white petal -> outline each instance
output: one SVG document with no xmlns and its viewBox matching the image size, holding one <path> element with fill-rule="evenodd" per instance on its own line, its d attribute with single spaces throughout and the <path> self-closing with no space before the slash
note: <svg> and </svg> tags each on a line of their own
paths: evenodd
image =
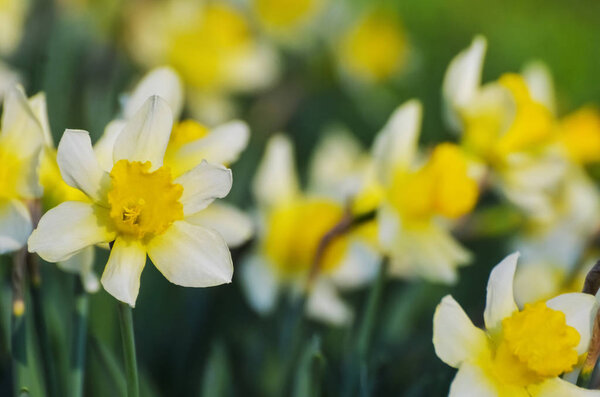
<svg viewBox="0 0 600 397">
<path fill-rule="evenodd" d="M 19 201 L 3 199 L 0 202 L 0 254 L 15 251 L 24 246 L 32 230 L 32 224 L 29 212 L 25 205 Z"/>
<path fill-rule="evenodd" d="M 244 122 L 238 121 L 233 121 L 216 127 L 205 137 L 184 145 L 178 150 L 175 156 L 177 162 L 183 165 L 188 169 L 198 164 L 203 160 L 218 164 L 228 165 L 237 160 L 240 154 L 247 146 L 250 134 L 248 126 Z"/>
<path fill-rule="evenodd" d="M 203 210 L 189 217 L 186 217 L 186 221 L 193 224 L 210 228 L 218 232 L 224 239 L 227 243 L 229 247 L 235 247 L 239 246 L 250 239 L 253 233 L 254 228 L 250 217 L 240 210 L 228 204 L 222 203 L 214 203 Z"/>
<path fill-rule="evenodd" d="M 600 390 L 592 390 L 581 388 L 560 378 L 557 377 L 546 380 L 539 384 L 528 387 L 529 396 L 536 397 L 600 397 Z"/>
<path fill-rule="evenodd" d="M 172 110 L 174 119 L 178 120 L 182 111 L 184 95 L 183 94 L 183 86 L 180 78 L 176 71 L 169 67 L 160 67 L 154 69 L 147 73 L 137 85 L 133 92 L 127 100 L 124 110 L 124 115 L 126 119 L 132 118 L 135 114 L 144 104 L 147 99 L 154 95 L 161 97 L 166 101 Z"/>
<path fill-rule="evenodd" d="M 152 165 L 152 169 L 156 169 L 162 166 L 164 154 L 169 140 L 172 127 L 173 119 L 171 110 L 165 100 L 157 96 L 151 96 L 127 123 L 117 138 L 115 144 L 113 154 L 113 161 L 117 162 L 122 159 L 130 161 L 138 161 L 143 162 L 150 161 Z"/>
<path fill-rule="evenodd" d="M 108 173 L 102 169 L 96 158 L 91 144 L 91 140 L 88 132 L 81 130 L 71 130 L 67 129 L 64 133 L 60 141 L 57 152 L 57 162 L 61 172 L 62 177 L 67 184 L 82 191 L 95 201 L 103 203 L 106 201 L 105 192 L 110 180 Z"/>
<path fill-rule="evenodd" d="M 389 251 L 394 245 L 400 232 L 400 225 L 399 216 L 395 210 L 391 206 L 383 204 L 380 207 L 376 215 L 378 231 L 378 239 L 385 251 Z"/>
<path fill-rule="evenodd" d="M 450 63 L 444 77 L 442 92 L 445 118 L 450 126 L 455 130 L 459 131 L 461 128 L 460 116 L 455 112 L 469 105 L 475 98 L 480 85 L 483 62 L 487 44 L 485 37 L 479 36 L 474 38 L 470 47 L 460 52 Z"/>
<path fill-rule="evenodd" d="M 527 64 L 524 68 L 522 74 L 526 82 L 531 95 L 534 100 L 543 104 L 552 112 L 554 112 L 556 107 L 554 84 L 551 73 L 547 65 L 539 61 L 538 61 Z"/>
<path fill-rule="evenodd" d="M 86 292 L 91 293 L 97 292 L 100 286 L 98 278 L 94 272 L 93 267 L 95 256 L 95 250 L 94 246 L 88 246 L 64 261 L 56 262 L 59 268 L 68 272 L 79 274 L 83 285 Z"/>
<path fill-rule="evenodd" d="M 335 326 L 340 326 L 349 324 L 353 318 L 353 313 L 349 306 L 342 300 L 332 283 L 327 280 L 321 279 L 316 284 L 311 291 L 306 304 L 306 311 L 308 316 L 319 321 Z"/>
<path fill-rule="evenodd" d="M 239 271 L 242 289 L 251 307 L 260 314 L 264 315 L 272 312 L 275 307 L 277 297 L 279 290 L 278 280 L 269 267 L 264 261 L 264 259 L 255 255 L 251 255 L 242 265 Z"/>
<path fill-rule="evenodd" d="M 282 135 L 276 135 L 271 138 L 267 144 L 264 156 L 257 170 L 252 187 L 254 195 L 258 202 L 265 205 L 271 205 L 278 202 L 292 199 L 298 192 L 299 188 L 292 144 L 288 138 Z"/>
<path fill-rule="evenodd" d="M 53 139 L 51 133 L 48 117 L 46 97 L 44 93 L 40 92 L 29 99 L 29 104 L 33 112 L 40 124 L 42 128 L 43 133 L 46 146 L 54 147 Z"/>
<path fill-rule="evenodd" d="M 51 262 L 64 261 L 82 249 L 88 246 L 111 241 L 115 238 L 115 233 L 108 228 L 109 217 L 107 209 L 89 203 L 70 201 L 63 203 L 47 212 L 41 218 L 37 228 L 33 232 L 28 241 L 29 252 L 36 252 L 45 260 Z"/>
<path fill-rule="evenodd" d="M 139 241 L 131 239 L 117 238 L 111 250 L 110 255 L 102 276 L 101 282 L 105 290 L 117 299 L 134 307 L 139 291 L 141 274 L 146 262 L 146 251 Z"/>
<path fill-rule="evenodd" d="M 566 320 L 567 324 L 577 329 L 580 335 L 580 341 L 577 347 L 578 354 L 582 354 L 587 351 L 591 337 L 594 320 L 597 311 L 596 300 L 594 296 L 582 293 L 566 293 L 558 296 L 546 302 L 548 307 L 555 310 L 562 311 L 566 316 Z"/>
<path fill-rule="evenodd" d="M 448 397 L 500 397 L 500 394 L 497 390 L 492 380 L 488 379 L 482 369 L 470 363 L 466 363 L 461 366 L 454 379 L 451 385 Z M 517 395 L 512 395 L 512 397 L 522 397 Z M 523 388 L 523 394 L 525 394 L 525 390 Z"/>
<path fill-rule="evenodd" d="M 337 286 L 344 288 L 356 288 L 367 284 L 374 279 L 377 273 L 381 259 L 381 255 L 372 248 L 360 241 L 353 241 L 349 247 L 347 255 L 331 277 Z"/>
<path fill-rule="evenodd" d="M 127 123 L 123 120 L 113 120 L 106 126 L 102 136 L 100 138 L 93 146 L 96 157 L 101 167 L 108 172 L 112 171 L 113 163 L 113 156 L 114 146 L 117 138 Z"/>
<path fill-rule="evenodd" d="M 490 275 L 488 282 L 486 304 L 484 315 L 485 324 L 488 331 L 494 333 L 498 332 L 503 319 L 510 316 L 514 311 L 518 310 L 514 299 L 513 288 L 513 282 L 517 264 L 519 253 L 517 252 L 508 256 L 495 266 Z"/>
<path fill-rule="evenodd" d="M 487 345 L 487 337 L 484 331 L 474 326 L 460 305 L 456 302 L 452 296 L 446 295 L 437 306 L 433 319 L 433 342 L 436 354 L 442 361 L 451 366 L 457 368 L 466 360 L 470 357 L 476 356 Z"/>
<path fill-rule="evenodd" d="M 416 155 L 419 135 L 421 127 L 422 113 L 422 106 L 420 102 L 416 100 L 411 100 L 406 102 L 396 109 L 383 129 L 376 137 L 373 148 L 373 157 L 375 160 L 377 173 L 381 178 L 383 183 L 387 183 L 392 172 L 398 167 L 408 167 L 413 161 Z"/>
<path fill-rule="evenodd" d="M 32 156 L 38 153 L 44 143 L 44 135 L 43 128 L 40 122 L 37 118 L 24 93 L 22 87 L 16 86 L 11 89 L 7 94 L 4 101 L 2 119 L 2 126 L 0 130 L 0 138 L 8 145 L 22 158 Z"/>
<path fill-rule="evenodd" d="M 233 271 L 233 266 L 230 252 L 223 238 L 214 231 L 209 229 L 182 221 L 177 221 L 163 234 L 154 238 L 148 246 L 148 254 L 154 264 L 168 280 L 175 284 L 188 287 L 208 287 L 231 282 Z"/>
<path fill-rule="evenodd" d="M 183 192 L 180 201 L 183 204 L 184 216 L 192 215 L 204 209 L 216 199 L 225 197 L 231 189 L 232 183 L 232 174 L 230 169 L 220 165 L 216 165 L 203 161 L 198 166 L 177 178 L 174 182 L 183 186 Z"/>
</svg>

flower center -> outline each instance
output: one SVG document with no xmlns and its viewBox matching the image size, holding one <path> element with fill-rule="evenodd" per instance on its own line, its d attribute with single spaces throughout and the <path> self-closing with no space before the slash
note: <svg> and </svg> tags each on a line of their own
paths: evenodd
<svg viewBox="0 0 600 397">
<path fill-rule="evenodd" d="M 139 239 L 150 238 L 163 233 L 174 221 L 183 219 L 183 207 L 179 200 L 183 192 L 183 186 L 173 183 L 169 168 L 163 166 L 153 172 L 149 171 L 151 166 L 151 162 L 130 162 L 126 160 L 119 160 L 114 166 L 110 174 L 113 185 L 108 193 L 108 201 L 111 207 L 110 214 L 116 228 L 122 234 Z"/>
<path fill-rule="evenodd" d="M 283 277 L 288 277 L 297 275 L 308 270 L 313 263 L 319 243 L 323 237 L 343 217 L 343 209 L 335 203 L 324 200 L 311 200 L 304 199 L 285 204 L 273 210 L 268 216 L 268 229 L 264 244 L 264 249 L 266 254 Z M 322 271 L 332 271 L 340 263 L 347 246 L 347 239 L 339 238 L 332 241 L 322 259 Z"/>
<path fill-rule="evenodd" d="M 548 308 L 544 302 L 532 304 L 526 304 L 523 310 L 515 313 L 502 321 L 502 340 L 498 346 L 494 360 L 495 368 L 498 375 L 502 380 L 515 385 L 525 386 L 542 381 L 547 378 L 555 377 L 571 370 L 578 360 L 578 355 L 575 349 L 579 342 L 580 336 L 576 329 L 566 324 L 565 313 Z"/>
<path fill-rule="evenodd" d="M 435 214 L 443 215 L 449 218 L 457 218 L 469 212 L 475 205 L 478 194 L 478 189 L 476 181 L 468 175 L 466 159 L 460 150 L 456 145 L 445 143 L 437 146 L 428 162 L 416 172 L 409 172 L 402 170 L 395 175 L 389 194 L 391 203 L 405 218 L 405 222 L 424 220 Z"/>
</svg>

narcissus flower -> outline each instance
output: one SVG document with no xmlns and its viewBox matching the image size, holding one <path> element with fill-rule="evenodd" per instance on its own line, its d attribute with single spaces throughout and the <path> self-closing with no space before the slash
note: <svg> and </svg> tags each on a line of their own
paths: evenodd
<svg viewBox="0 0 600 397">
<path fill-rule="evenodd" d="M 150 96 L 157 95 L 165 99 L 172 109 L 175 122 L 172 130 L 163 161 L 170 169 L 173 177 L 177 177 L 190 170 L 203 160 L 216 164 L 228 166 L 236 161 L 248 144 L 250 133 L 248 126 L 243 121 L 235 120 L 210 128 L 192 119 L 187 119 L 179 121 L 184 102 L 183 86 L 179 77 L 175 70 L 169 67 L 159 67 L 146 74 L 126 98 L 123 113 L 124 119 L 130 119 Z M 212 228 L 222 235 L 230 247 L 239 246 L 250 238 L 253 232 L 252 222 L 246 214 L 232 205 L 224 203 L 215 203 L 187 219 L 191 223 Z M 125 122 L 121 120 L 115 120 L 109 124 L 100 140 L 95 146 L 95 151 L 103 168 L 110 170 L 112 166 L 112 149 L 115 141 Z"/>
<path fill-rule="evenodd" d="M 297 46 L 303 43 L 307 37 L 311 36 L 312 29 L 316 28 L 316 20 L 318 15 L 325 7 L 329 0 L 292 0 L 284 2 L 276 0 L 253 0 L 252 3 L 253 10 L 261 26 L 273 39 L 284 43 L 291 46 Z"/>
<path fill-rule="evenodd" d="M 487 166 L 494 186 L 511 201 L 533 217 L 542 218 L 552 215 L 552 194 L 563 177 L 567 163 L 563 151 L 558 144 L 558 128 L 556 119 L 552 113 L 551 99 L 541 97 L 548 91 L 541 82 L 546 80 L 543 69 L 538 68 L 535 74 L 505 74 L 496 81 L 481 86 L 480 82 L 486 43 L 485 38 L 477 37 L 469 48 L 456 56 L 447 69 L 443 87 L 447 120 L 452 127 L 461 133 L 461 146 Z"/>
<path fill-rule="evenodd" d="M 518 308 L 513 297 L 513 282 L 518 256 L 517 252 L 506 258 L 492 270 L 487 287 L 487 300 L 484 314 L 485 330 L 475 327 L 458 303 L 449 295 L 443 298 L 436 310 L 433 322 L 433 341 L 437 356 L 447 364 L 459 370 L 450 388 L 449 396 L 599 396 L 600 391 L 582 389 L 564 380 L 560 376 L 575 370 L 580 358 L 587 352 L 592 330 L 592 321 L 596 314 L 597 304 L 594 296 L 580 293 L 563 294 L 547 301 L 541 301 Z"/>
<path fill-rule="evenodd" d="M 40 153 L 44 145 L 44 133 L 42 125 L 33 108 L 38 99 L 34 98 L 28 101 L 21 87 L 13 87 L 6 95 L 4 101 L 0 132 L 0 160 L 2 164 L 0 168 L 0 253 L 4 253 L 14 251 L 22 247 L 26 242 L 32 229 L 32 221 L 27 205 L 27 201 L 39 198 L 42 193 L 38 173 Z"/>
<path fill-rule="evenodd" d="M 381 11 L 374 11 L 366 14 L 342 37 L 339 50 L 340 63 L 343 70 L 360 80 L 379 82 L 390 78 L 402 68 L 406 63 L 408 51 L 407 39 L 402 25 L 397 17 L 392 14 Z"/>
<path fill-rule="evenodd" d="M 468 263 L 470 255 L 450 234 L 451 221 L 469 213 L 475 206 L 478 196 L 478 185 L 470 169 L 467 157 L 458 146 L 448 143 L 437 145 L 427 159 L 421 159 L 417 150 L 422 110 L 419 102 L 411 100 L 398 108 L 375 140 L 373 155 L 376 171 L 383 194 L 379 207 L 377 217 L 380 244 L 385 253 L 390 256 L 392 274 L 401 277 L 419 276 L 433 281 L 453 282 L 457 279 L 456 270 L 457 266 Z"/>
<path fill-rule="evenodd" d="M 231 93 L 249 92 L 266 87 L 272 83 L 277 75 L 277 62 L 274 51 L 254 33 L 244 13 L 232 4 L 225 2 L 217 2 L 186 0 L 170 0 L 150 4 L 141 1 L 130 3 L 131 11 L 127 20 L 128 33 L 126 37 L 129 49 L 136 61 L 149 68 L 167 64 L 171 65 L 180 73 L 187 88 L 188 103 L 191 111 L 203 121 L 218 122 L 231 115 L 233 104 L 227 99 Z"/>
<path fill-rule="evenodd" d="M 51 262 L 64 261 L 88 246 L 103 243 L 112 243 L 110 256 L 101 279 L 102 284 L 107 291 L 120 300 L 134 306 L 139 291 L 140 277 L 148 255 L 154 264 L 169 281 L 182 286 L 205 287 L 230 282 L 233 270 L 231 256 L 223 238 L 213 230 L 188 223 L 186 219 L 204 209 L 216 199 L 226 196 L 232 186 L 231 170 L 204 161 L 193 169 L 175 178 L 162 162 L 170 137 L 172 125 L 172 115 L 167 102 L 153 95 L 118 134 L 114 143 L 112 168 L 108 172 L 102 168 L 94 153 L 88 132 L 79 130 L 66 130 L 59 145 L 57 159 L 63 179 L 71 186 L 80 190 L 88 196 L 91 202 L 67 201 L 47 212 L 29 239 L 29 250 Z"/>
<path fill-rule="evenodd" d="M 297 292 L 303 289 L 315 258 L 320 240 L 344 217 L 344 203 L 326 196 L 301 192 L 295 167 L 292 144 L 287 138 L 278 135 L 270 139 L 253 183 L 253 191 L 259 207 L 260 223 L 257 248 L 241 268 L 243 286 L 252 307 L 261 313 L 269 313 L 275 306 L 279 293 L 286 287 Z M 320 273 L 307 301 L 307 313 L 310 317 L 332 324 L 346 324 L 352 319 L 352 312 L 339 296 L 337 289 L 357 287 L 366 283 L 373 277 L 378 259 L 365 243 L 359 227 L 353 232 L 335 239 L 327 248 L 323 254 Z"/>
</svg>

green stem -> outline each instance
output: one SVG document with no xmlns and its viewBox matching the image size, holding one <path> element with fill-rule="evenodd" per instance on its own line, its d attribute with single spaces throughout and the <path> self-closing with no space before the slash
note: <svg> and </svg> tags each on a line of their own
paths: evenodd
<svg viewBox="0 0 600 397">
<path fill-rule="evenodd" d="M 26 316 L 25 295 L 24 289 L 25 281 L 26 257 L 27 253 L 23 248 L 15 253 L 13 258 L 12 285 L 13 300 L 12 309 L 11 350 L 11 354 L 13 362 L 13 373 L 14 395 L 21 396 L 24 392 L 28 392 L 27 378 L 28 368 L 26 324 L 27 320 Z"/>
<path fill-rule="evenodd" d="M 373 284 L 369 293 L 366 309 L 362 319 L 358 335 L 357 350 L 360 360 L 365 360 L 367 356 L 374 327 L 377 313 L 379 308 L 384 285 L 389 264 L 389 260 L 385 257 L 381 263 L 377 277 Z"/>
<path fill-rule="evenodd" d="M 73 343 L 71 353 L 71 366 L 70 389 L 73 397 L 81 397 L 83 393 L 85 366 L 87 330 L 88 306 L 88 295 L 85 291 L 79 277 L 75 281 L 75 308 L 73 316 L 74 335 L 72 341 Z"/>
<path fill-rule="evenodd" d="M 131 307 L 123 302 L 119 302 L 119 316 L 121 328 L 121 332 L 125 366 L 127 383 L 128 397 L 139 397 L 139 385 L 137 367 L 135 345 L 132 312 Z"/>
</svg>

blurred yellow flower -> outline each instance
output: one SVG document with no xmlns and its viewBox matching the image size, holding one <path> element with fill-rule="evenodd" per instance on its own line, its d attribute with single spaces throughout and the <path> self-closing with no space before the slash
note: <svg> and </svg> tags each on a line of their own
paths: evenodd
<svg viewBox="0 0 600 397">
<path fill-rule="evenodd" d="M 466 156 L 458 146 L 448 143 L 439 144 L 424 163 L 417 148 L 420 129 L 422 109 L 419 101 L 411 100 L 400 106 L 392 115 L 386 125 L 376 138 L 373 150 L 373 160 L 378 181 L 385 194 L 378 207 L 377 220 L 379 242 L 384 253 L 390 257 L 390 273 L 398 277 L 422 277 L 429 280 L 451 283 L 457 280 L 456 268 L 467 263 L 471 256 L 450 234 L 451 221 L 470 212 L 475 205 L 479 194 L 477 181 L 471 174 L 469 163 Z"/>
<path fill-rule="evenodd" d="M 269 140 L 265 154 L 254 179 L 253 188 L 259 211 L 258 243 L 255 250 L 246 260 L 241 269 L 242 285 L 252 307 L 260 313 L 269 313 L 274 309 L 279 293 L 285 288 L 299 291 L 303 289 L 315 260 L 319 244 L 323 238 L 344 216 L 344 202 L 320 192 L 301 192 L 295 167 L 292 144 L 287 138 L 277 135 Z M 378 258 L 360 227 L 340 237 L 328 245 L 323 254 L 320 271 L 307 299 L 307 313 L 310 317 L 335 325 L 348 324 L 352 317 L 352 311 L 338 294 L 338 289 L 359 287 L 369 281 L 375 273 Z"/>
<path fill-rule="evenodd" d="M 403 27 L 396 17 L 382 12 L 372 12 L 362 17 L 355 26 L 346 32 L 341 42 L 341 49 L 340 60 L 343 69 L 360 79 L 371 81 L 382 81 L 392 77 L 405 65 L 408 52 L 408 46 Z"/>
<path fill-rule="evenodd" d="M 253 6 L 260 22 L 267 31 L 275 35 L 285 34 L 289 34 L 306 25 L 323 7 L 325 0 L 292 0 L 288 1 L 268 0 L 253 0 Z"/>
<path fill-rule="evenodd" d="M 5 55 L 9 55 L 16 47 L 21 39 L 29 2 L 24 0 L 0 0 L 0 54 Z"/>
<path fill-rule="evenodd" d="M 34 109 L 37 101 L 36 96 L 28 101 L 22 89 L 19 85 L 9 90 L 4 99 L 2 121 L 0 131 L 0 160 L 2 164 L 0 168 L 0 253 L 15 251 L 24 245 L 31 232 L 32 226 L 31 218 L 27 206 L 27 201 L 39 198 L 42 193 L 42 188 L 39 183 L 39 170 L 40 154 L 44 146 L 45 138 L 42 123 Z"/>
<path fill-rule="evenodd" d="M 175 178 L 163 163 L 163 157 L 170 138 L 172 123 L 171 110 L 165 101 L 152 95 L 116 135 L 113 146 L 111 170 L 104 170 L 95 155 L 87 131 L 67 130 L 59 143 L 57 159 L 63 179 L 71 186 L 77 188 L 88 196 L 89 202 L 67 201 L 47 212 L 29 239 L 29 250 L 52 262 L 65 261 L 90 245 L 112 242 L 111 253 L 101 280 L 103 287 L 116 298 L 134 307 L 139 290 L 140 276 L 148 255 L 156 267 L 173 283 L 184 286 L 205 287 L 230 282 L 233 271 L 231 256 L 223 238 L 213 230 L 187 222 L 187 218 L 205 209 L 216 199 L 227 195 L 232 185 L 231 170 L 204 161 L 191 170 Z M 59 233 L 62 239 L 55 240 Z"/>
<path fill-rule="evenodd" d="M 476 395 L 497 396 L 581 396 L 588 395 L 589 390 L 581 389 L 559 377 L 573 370 L 581 357 L 586 353 L 591 337 L 592 321 L 599 307 L 593 295 L 578 293 L 564 294 L 549 300 L 526 305 L 520 311 L 513 298 L 513 279 L 517 263 L 518 254 L 514 253 L 506 258 L 492 270 L 487 287 L 487 298 L 484 316 L 486 330 L 476 328 L 456 301 L 449 295 L 443 298 L 436 310 L 433 323 L 434 327 L 433 340 L 436 353 L 443 362 L 459 369 L 450 388 L 450 396 Z"/>
<path fill-rule="evenodd" d="M 580 164 L 585 164 L 600 161 L 600 113 L 597 108 L 589 107 L 584 107 L 565 117 L 561 120 L 560 129 L 560 140 L 566 148 L 568 153 L 572 160 Z"/>
</svg>

